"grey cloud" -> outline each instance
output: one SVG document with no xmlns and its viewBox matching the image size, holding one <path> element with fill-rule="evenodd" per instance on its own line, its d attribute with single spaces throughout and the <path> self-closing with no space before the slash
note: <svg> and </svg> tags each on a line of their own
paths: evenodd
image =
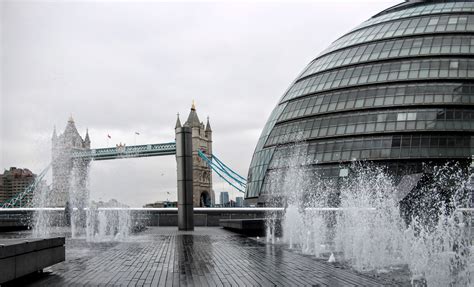
<svg viewBox="0 0 474 287">
<path fill-rule="evenodd" d="M 29 167 L 38 173 L 50 158 L 49 140 L 54 125 L 62 131 L 71 112 L 81 133 L 90 128 L 93 148 L 106 145 L 105 133 L 114 132 L 110 145 L 118 141 L 134 142 L 133 131 L 141 131 L 140 141 L 165 141 L 174 139 L 173 130 L 177 111 L 183 121 L 187 116 L 192 99 L 196 100 L 198 114 L 203 122 L 209 114 L 214 132 L 214 148 L 220 157 L 245 176 L 260 131 L 280 96 L 305 65 L 336 38 L 382 9 L 399 1 L 291 3 L 212 3 L 118 2 L 2 1 L 1 6 L 1 114 L 0 169 L 12 166 Z M 117 197 L 135 206 L 167 198 L 158 190 L 174 190 L 176 183 L 173 158 L 163 159 L 102 163 L 94 164 L 91 173 L 91 194 L 101 194 L 103 199 Z M 156 178 L 155 170 L 165 169 L 168 176 Z M 214 175 L 218 191 L 231 188 L 220 183 Z"/>
</svg>

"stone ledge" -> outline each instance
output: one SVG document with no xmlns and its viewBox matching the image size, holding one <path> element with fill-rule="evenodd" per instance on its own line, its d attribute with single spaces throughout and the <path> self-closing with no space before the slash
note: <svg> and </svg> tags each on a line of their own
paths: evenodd
<svg viewBox="0 0 474 287">
<path fill-rule="evenodd" d="M 39 271 L 46 267 L 56 264 L 65 260 L 65 237 L 56 237 L 58 238 L 40 239 L 0 239 L 0 271 L 0 284 L 1 284 L 28 274 Z"/>
</svg>

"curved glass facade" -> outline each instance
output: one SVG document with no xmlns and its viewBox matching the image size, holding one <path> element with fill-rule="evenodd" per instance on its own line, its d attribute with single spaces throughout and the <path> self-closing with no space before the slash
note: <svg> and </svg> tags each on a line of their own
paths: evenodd
<svg viewBox="0 0 474 287">
<path fill-rule="evenodd" d="M 283 95 L 271 115 L 259 139 L 249 170 L 246 199 L 257 198 L 266 192 L 266 176 L 270 171 L 286 168 L 289 156 L 300 157 L 300 161 L 310 168 L 321 169 L 329 176 L 338 176 L 341 166 L 355 160 L 368 160 L 396 167 L 396 172 L 407 170 L 404 166 L 410 166 L 409 171 L 415 171 L 425 161 L 469 160 L 474 148 L 474 3 L 461 1 L 435 1 L 401 3 L 376 15 L 337 40 L 306 66 L 302 72 Z M 304 142 L 304 152 L 299 151 L 297 155 L 292 151 L 295 142 Z"/>
</svg>

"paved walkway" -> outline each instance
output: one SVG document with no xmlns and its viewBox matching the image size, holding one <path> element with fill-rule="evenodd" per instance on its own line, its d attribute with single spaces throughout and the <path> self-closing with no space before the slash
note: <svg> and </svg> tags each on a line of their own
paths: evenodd
<svg viewBox="0 0 474 287">
<path fill-rule="evenodd" d="M 112 243 L 87 243 L 83 240 L 67 240 L 67 261 L 45 270 L 45 275 L 29 277 L 22 282 L 14 282 L 33 286 L 192 286 L 335 286 L 381 286 L 385 284 L 314 259 L 285 249 L 281 246 L 267 245 L 219 228 L 198 228 L 193 232 L 178 232 L 176 228 L 159 227 L 150 229 L 139 235 L 133 236 L 128 242 Z"/>
</svg>

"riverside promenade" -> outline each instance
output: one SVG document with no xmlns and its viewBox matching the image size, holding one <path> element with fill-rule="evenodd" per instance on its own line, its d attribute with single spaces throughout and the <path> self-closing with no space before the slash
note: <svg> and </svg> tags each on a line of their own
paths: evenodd
<svg viewBox="0 0 474 287">
<path fill-rule="evenodd" d="M 10 283 L 4 286 L 176 286 L 384 286 L 390 285 L 339 267 L 317 260 L 310 256 L 302 255 L 287 249 L 280 245 L 266 244 L 260 240 L 245 237 L 217 227 L 201 227 L 192 232 L 178 231 L 176 227 L 152 227 L 147 230 L 131 237 L 123 242 L 99 242 L 89 243 L 82 239 L 66 239 L 66 261 L 45 269 L 43 274 L 36 274 Z"/>
</svg>

